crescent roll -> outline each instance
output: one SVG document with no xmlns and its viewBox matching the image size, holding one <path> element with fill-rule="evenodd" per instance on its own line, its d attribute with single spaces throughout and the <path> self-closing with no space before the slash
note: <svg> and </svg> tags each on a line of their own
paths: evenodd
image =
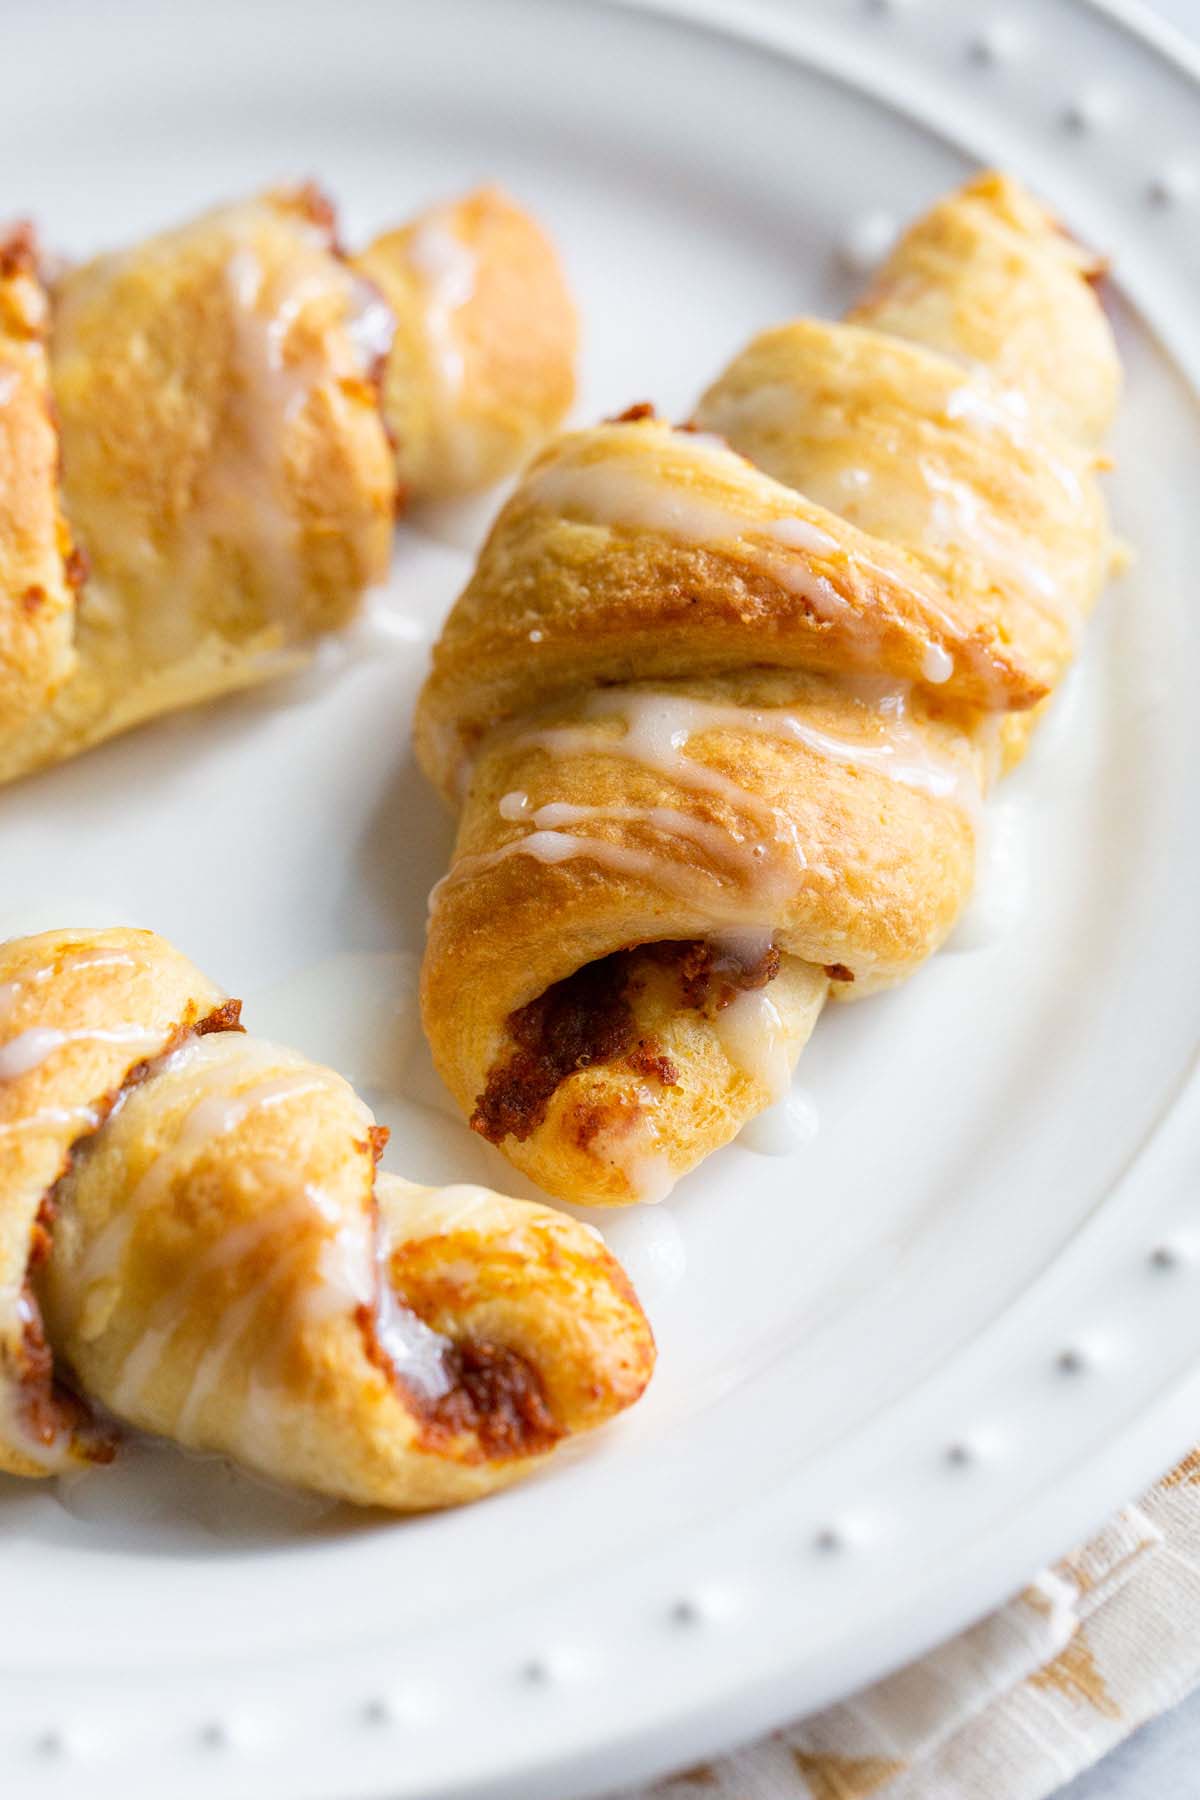
<svg viewBox="0 0 1200 1800">
<path fill-rule="evenodd" d="M 485 484 L 514 466 L 570 402 L 573 374 L 575 318 L 554 253 L 536 225 L 511 202 L 490 191 L 431 213 L 349 261 L 337 241 L 333 209 L 315 188 L 271 191 L 44 281 L 28 227 L 0 244 L 0 781 L 62 758 L 160 713 L 256 683 L 302 664 L 317 639 L 351 622 L 367 588 L 386 577 L 396 507 L 409 492 L 433 499 Z"/>
<path fill-rule="evenodd" d="M 424 1020 L 439 1070 L 473 1125 L 547 1191 L 576 1203 L 654 1199 L 782 1092 L 827 997 L 853 999 L 903 979 L 944 942 L 972 888 L 982 793 L 1017 756 L 1066 666 L 1115 554 L 1095 470 L 1120 379 L 1115 347 L 1091 285 L 1096 266 L 1012 180 L 988 174 L 939 204 L 907 234 L 847 322 L 798 319 L 758 336 L 705 393 L 689 426 L 674 430 L 645 407 L 552 444 L 533 464 L 501 514 L 443 631 L 417 713 L 416 743 L 424 768 L 461 815 L 452 869 L 433 895 L 423 982 Z"/>
<path fill-rule="evenodd" d="M 238 1007 L 154 933 L 114 930 L 49 933 L 0 945 L 0 1470 L 33 1477 L 113 1456 L 126 1426 L 227 1456 L 262 1474 L 348 1500 L 406 1511 L 479 1498 L 536 1468 L 564 1438 L 601 1424 L 639 1397 L 654 1364 L 651 1333 L 626 1277 L 592 1230 L 552 1210 L 471 1187 L 423 1188 L 376 1169 L 387 1135 L 339 1075 L 241 1030 Z"/>
<path fill-rule="evenodd" d="M 401 489 L 415 499 L 439 499 L 483 488 L 512 471 L 558 425 L 573 400 L 578 330 L 574 306 L 555 250 L 535 221 L 500 190 L 489 187 L 428 211 L 400 229 L 379 236 L 354 262 L 378 289 L 395 313 L 396 330 L 383 375 L 383 408 L 393 442 Z"/>
</svg>

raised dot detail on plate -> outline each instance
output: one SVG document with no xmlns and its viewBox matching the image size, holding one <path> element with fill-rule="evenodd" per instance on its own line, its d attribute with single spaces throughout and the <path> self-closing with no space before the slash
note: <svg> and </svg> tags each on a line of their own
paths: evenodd
<svg viewBox="0 0 1200 1800">
<path fill-rule="evenodd" d="M 1062 123 L 1069 132 L 1081 136 L 1112 123 L 1114 112 L 1113 103 L 1109 97 L 1100 93 L 1080 93 L 1068 102 L 1062 111 Z"/>
<path fill-rule="evenodd" d="M 844 1531 L 829 1524 L 821 1528 L 815 1533 L 812 1542 L 813 1548 L 822 1555 L 830 1555 L 840 1552 L 846 1548 L 846 1537 Z"/>
<path fill-rule="evenodd" d="M 1162 1272 L 1170 1272 L 1178 1269 L 1184 1260 L 1182 1251 L 1177 1245 L 1164 1241 L 1153 1248 L 1148 1259 L 1152 1268 Z"/>
<path fill-rule="evenodd" d="M 1198 179 L 1192 169 L 1177 166 L 1164 169 L 1155 174 L 1148 183 L 1146 191 L 1149 202 L 1155 207 L 1166 209 L 1187 199 L 1194 193 Z"/>
<path fill-rule="evenodd" d="M 397 1720 L 397 1711 L 391 1700 L 385 1696 L 374 1696 L 363 1704 L 361 1715 L 364 1723 L 378 1728 L 394 1724 Z"/>
<path fill-rule="evenodd" d="M 1077 1346 L 1070 1346 L 1061 1350 L 1056 1359 L 1056 1366 L 1059 1372 L 1068 1375 L 1077 1375 L 1086 1372 L 1090 1364 L 1090 1358 L 1084 1350 Z"/>
<path fill-rule="evenodd" d="M 670 1607 L 668 1616 L 671 1622 L 681 1628 L 694 1628 L 711 1623 L 715 1623 L 730 1615 L 736 1609 L 734 1597 L 729 1591 L 714 1588 L 681 1597 Z"/>
<path fill-rule="evenodd" d="M 979 1458 L 975 1445 L 964 1439 L 959 1439 L 948 1445 L 945 1452 L 945 1461 L 953 1468 L 964 1469 L 975 1464 Z"/>
<path fill-rule="evenodd" d="M 52 1728 L 44 1732 L 35 1740 L 34 1748 L 37 1755 L 50 1759 L 64 1756 L 69 1752 L 70 1746 L 64 1733 L 60 1730 Z"/>
<path fill-rule="evenodd" d="M 883 261 L 892 248 L 897 238 L 899 229 L 895 216 L 882 210 L 864 214 L 850 224 L 838 244 L 838 259 L 847 271 L 860 276 L 872 273 Z"/>
<path fill-rule="evenodd" d="M 991 67 L 1009 60 L 1022 49 L 1025 36 L 1017 25 L 1008 20 L 997 20 L 985 26 L 970 39 L 968 46 L 968 54 L 971 60 L 980 66 Z"/>
<path fill-rule="evenodd" d="M 217 1751 L 227 1749 L 230 1743 L 230 1735 L 226 1726 L 221 1721 L 210 1721 L 202 1725 L 198 1733 L 199 1742 L 206 1749 Z"/>
</svg>

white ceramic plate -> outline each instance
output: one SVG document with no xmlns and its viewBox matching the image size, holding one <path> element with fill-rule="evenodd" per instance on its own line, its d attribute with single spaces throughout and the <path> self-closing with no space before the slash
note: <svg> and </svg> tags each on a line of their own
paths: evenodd
<svg viewBox="0 0 1200 1800">
<path fill-rule="evenodd" d="M 311 1800 L 589 1794 L 707 1752 L 845 1692 L 978 1614 L 1165 1465 L 1200 1427 L 1200 1096 L 1192 1074 L 1200 996 L 1198 627 L 1200 100 L 1193 74 L 1106 9 L 1071 0 L 718 0 L 658 8 L 536 0 L 164 6 L 14 3 L 4 16 L 3 206 L 31 212 L 71 252 L 117 241 L 267 179 L 314 172 L 340 195 L 351 237 L 478 178 L 500 178 L 544 215 L 562 242 L 587 319 L 582 418 L 649 396 L 677 415 L 751 331 L 800 309 L 837 310 L 853 287 L 846 261 L 985 157 L 1021 172 L 1114 262 L 1129 383 L 1112 497 L 1139 563 L 1105 602 L 1082 666 L 1002 806 L 1028 889 L 1018 920 L 975 954 L 945 954 L 900 993 L 825 1018 L 801 1066 L 820 1134 L 785 1158 L 727 1149 L 657 1211 L 615 1218 L 609 1235 L 640 1281 L 662 1348 L 653 1390 L 630 1418 L 532 1483 L 469 1511 L 406 1523 L 309 1515 L 204 1468 L 153 1458 L 75 1491 L 0 1486 L 0 1771 L 21 1800 L 171 1794 Z M 427 888 L 444 866 L 451 833 L 411 765 L 407 724 L 428 641 L 464 574 L 484 517 L 467 509 L 404 528 L 392 593 L 398 636 L 339 675 L 167 722 L 0 797 L 0 930 L 122 920 L 154 925 L 247 1001 L 251 1024 L 332 1060 L 378 1095 L 404 1173 L 520 1185 L 442 1102 L 415 1024 L 412 987 Z"/>
</svg>

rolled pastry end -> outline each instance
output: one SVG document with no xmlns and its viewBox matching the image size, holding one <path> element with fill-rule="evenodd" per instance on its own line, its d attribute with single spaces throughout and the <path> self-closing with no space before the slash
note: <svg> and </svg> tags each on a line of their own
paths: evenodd
<svg viewBox="0 0 1200 1800">
<path fill-rule="evenodd" d="M 396 1300 L 445 1341 L 449 1385 L 438 1399 L 414 1398 L 422 1417 L 422 1440 L 467 1463 L 525 1460 L 546 1453 L 562 1438 L 597 1427 L 639 1398 L 655 1363 L 653 1336 L 622 1268 L 589 1228 L 551 1209 L 513 1201 L 476 1186 L 430 1190 L 381 1173 L 377 1187 L 388 1282 Z"/>
<path fill-rule="evenodd" d="M 733 939 L 672 941 L 644 945 L 592 962 L 509 1017 L 506 1041 L 475 1100 L 471 1126 L 503 1149 L 512 1162 L 551 1193 L 578 1204 L 619 1205 L 663 1199 L 677 1180 L 783 1094 L 829 990 L 831 975 L 748 935 L 746 944 Z"/>
<path fill-rule="evenodd" d="M 58 499 L 59 443 L 50 390 L 46 338 L 50 310 L 38 269 L 36 241 L 31 227 L 22 224 L 0 233 L 0 738 L 16 734 L 34 712 L 47 703 L 71 673 L 75 660 L 72 642 L 76 588 L 83 576 L 83 562 L 75 550 Z"/>
<path fill-rule="evenodd" d="M 935 204 L 906 231 L 849 319 L 960 359 L 968 366 L 985 366 L 999 383 L 1024 395 L 1066 439 L 1095 447 L 1110 424 L 1120 390 L 1120 366 L 1113 334 L 1092 287 L 1105 270 L 1103 260 L 1081 245 L 1046 208 L 1009 176 L 988 170 Z"/>
<path fill-rule="evenodd" d="M 0 1467 L 35 1476 L 113 1454 L 113 1437 L 90 1429 L 89 1414 L 233 1459 L 272 1478 L 361 1504 L 411 1511 L 469 1501 L 521 1477 L 567 1437 L 601 1424 L 639 1397 L 654 1364 L 653 1336 L 627 1280 L 593 1231 L 541 1208 L 471 1188 L 421 1189 L 377 1169 L 387 1135 L 344 1080 L 289 1050 L 242 1033 L 237 1004 L 223 1000 L 160 939 L 130 933 L 52 934 L 3 947 L 0 964 L 0 1289 L 13 1299 L 0 1313 Z"/>
<path fill-rule="evenodd" d="M 563 417 L 573 398 L 577 327 L 575 311 L 556 252 L 532 217 L 496 188 L 483 188 L 456 202 L 431 209 L 409 225 L 380 236 L 356 260 L 357 269 L 378 287 L 397 317 L 397 330 L 385 369 L 383 401 L 402 490 L 417 499 L 443 499 L 480 489 L 511 472 Z"/>
</svg>

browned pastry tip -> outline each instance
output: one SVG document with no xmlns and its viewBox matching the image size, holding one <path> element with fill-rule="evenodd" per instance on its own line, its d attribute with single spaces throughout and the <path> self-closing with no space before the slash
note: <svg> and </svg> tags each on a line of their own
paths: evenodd
<svg viewBox="0 0 1200 1800">
<path fill-rule="evenodd" d="M 653 1368 L 654 1339 L 626 1277 L 596 1234 L 570 1218 L 475 1187 L 424 1189 L 377 1168 L 386 1135 L 341 1077 L 241 1030 L 240 1011 L 153 933 L 114 931 L 47 934 L 0 945 L 0 1467 L 30 1477 L 113 1454 L 124 1426 L 176 1439 L 188 1448 L 223 1453 L 266 1475 L 343 1498 L 405 1511 L 471 1500 L 521 1477 L 568 1437 L 607 1421 L 638 1398 Z"/>
<path fill-rule="evenodd" d="M 379 236 L 356 260 L 356 266 L 375 283 L 395 312 L 397 327 L 383 383 L 384 414 L 393 437 L 400 488 L 414 499 L 436 499 L 481 488 L 514 469 L 562 418 L 573 398 L 578 329 L 575 310 L 556 250 L 534 218 L 497 187 L 483 187 L 459 200 L 430 209 L 408 225 Z"/>
<path fill-rule="evenodd" d="M 946 940 L 972 888 L 983 791 L 1019 755 L 1068 665 L 1115 554 L 1096 474 L 1120 376 L 1115 344 L 1092 287 L 1095 265 L 1046 210 L 1005 176 L 985 175 L 938 203 L 905 235 L 847 321 L 793 320 L 759 334 L 706 390 L 686 428 L 671 428 L 646 404 L 554 443 L 535 460 L 501 512 L 438 642 L 415 722 L 419 759 L 461 818 L 452 866 L 433 896 L 423 979 L 424 1016 L 437 1065 L 474 1127 L 552 1195 L 607 1204 L 654 1198 L 781 1094 L 826 998 L 856 999 L 903 979 Z M 688 970 L 718 964 L 741 972 L 719 998 L 698 1003 Z"/>
</svg>

